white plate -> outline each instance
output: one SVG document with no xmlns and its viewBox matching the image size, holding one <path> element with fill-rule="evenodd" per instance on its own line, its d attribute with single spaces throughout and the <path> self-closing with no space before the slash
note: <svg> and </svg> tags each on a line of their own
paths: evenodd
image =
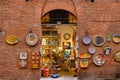
<svg viewBox="0 0 120 80">
<path fill-rule="evenodd" d="M 91 54 L 94 54 L 96 51 L 96 47 L 95 46 L 91 46 L 88 48 L 88 52 Z"/>
</svg>

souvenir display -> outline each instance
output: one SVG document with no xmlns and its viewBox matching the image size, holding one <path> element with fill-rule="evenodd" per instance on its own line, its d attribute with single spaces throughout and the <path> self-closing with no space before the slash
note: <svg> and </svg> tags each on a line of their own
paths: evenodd
<svg viewBox="0 0 120 80">
<path fill-rule="evenodd" d="M 115 60 L 120 62 L 120 51 L 119 51 L 115 54 L 114 58 Z"/>
<path fill-rule="evenodd" d="M 85 53 L 80 53 L 79 56 L 79 58 L 90 58 L 91 56 L 91 54 Z"/>
<path fill-rule="evenodd" d="M 91 37 L 89 35 L 85 35 L 84 37 L 83 35 L 82 42 L 86 45 L 87 45 L 91 43 Z"/>
<path fill-rule="evenodd" d="M 39 69 L 40 67 L 40 55 L 38 51 L 34 51 L 33 53 L 32 51 L 32 58 L 31 56 L 32 64 L 32 69 Z"/>
<path fill-rule="evenodd" d="M 69 40 L 71 37 L 72 36 L 68 33 L 65 33 L 63 37 L 65 40 Z"/>
<path fill-rule="evenodd" d="M 106 36 L 106 41 L 110 42 L 111 40 L 111 35 L 108 33 Z"/>
<path fill-rule="evenodd" d="M 20 67 L 22 68 L 26 68 L 27 64 L 27 52 L 25 51 L 21 51 L 19 55 L 20 63 Z"/>
<path fill-rule="evenodd" d="M 111 51 L 111 47 L 109 46 L 104 46 L 103 50 L 106 55 L 109 55 Z"/>
<path fill-rule="evenodd" d="M 29 33 L 26 37 L 26 42 L 27 44 L 32 46 L 37 44 L 38 40 L 38 36 L 34 33 L 30 32 L 32 33 Z"/>
<path fill-rule="evenodd" d="M 9 36 L 6 38 L 6 42 L 9 44 L 15 44 L 19 42 L 19 40 L 17 36 Z"/>
<path fill-rule="evenodd" d="M 102 46 L 103 45 L 105 41 L 103 37 L 101 36 L 97 36 L 93 39 L 93 43 L 97 46 Z"/>
<path fill-rule="evenodd" d="M 98 66 L 102 66 L 105 62 L 105 56 L 101 54 L 96 54 L 98 55 L 94 55 L 93 58 L 93 62 Z"/>
<path fill-rule="evenodd" d="M 91 54 L 94 54 L 96 51 L 96 47 L 95 46 L 91 46 L 88 48 L 88 52 Z"/>
<path fill-rule="evenodd" d="M 87 68 L 89 63 L 88 60 L 89 59 L 83 59 L 85 58 L 81 59 L 80 60 L 80 67 L 83 68 Z"/>
<path fill-rule="evenodd" d="M 113 41 L 116 43 L 120 43 L 120 34 L 114 34 L 113 37 Z"/>
</svg>

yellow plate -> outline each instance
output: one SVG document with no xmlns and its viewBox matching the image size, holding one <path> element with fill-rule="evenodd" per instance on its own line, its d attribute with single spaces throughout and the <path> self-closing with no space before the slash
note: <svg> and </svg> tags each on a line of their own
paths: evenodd
<svg viewBox="0 0 120 80">
<path fill-rule="evenodd" d="M 80 67 L 83 68 L 87 68 L 89 63 L 88 64 L 88 59 L 80 59 Z"/>
<path fill-rule="evenodd" d="M 79 57 L 82 58 L 90 58 L 91 56 L 91 54 L 85 53 L 80 53 Z"/>
<path fill-rule="evenodd" d="M 19 42 L 19 40 L 17 36 L 9 36 L 6 38 L 6 42 L 9 44 L 15 44 Z"/>
</svg>

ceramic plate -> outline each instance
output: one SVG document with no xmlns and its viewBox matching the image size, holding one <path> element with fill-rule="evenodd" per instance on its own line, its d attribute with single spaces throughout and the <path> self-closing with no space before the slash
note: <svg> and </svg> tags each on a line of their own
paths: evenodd
<svg viewBox="0 0 120 80">
<path fill-rule="evenodd" d="M 113 41 L 116 43 L 120 43 L 120 34 L 114 34 L 113 37 Z"/>
<path fill-rule="evenodd" d="M 88 48 L 88 52 L 91 54 L 94 54 L 96 51 L 96 47 L 95 46 L 91 46 Z"/>
<path fill-rule="evenodd" d="M 120 61 L 120 51 L 119 51 L 115 54 L 114 58 L 116 61 Z"/>
<path fill-rule="evenodd" d="M 17 36 L 9 36 L 6 38 L 6 42 L 9 44 L 15 44 L 19 42 L 19 40 Z"/>
<path fill-rule="evenodd" d="M 80 59 L 80 67 L 83 68 L 87 68 L 89 63 L 88 64 L 88 59 Z"/>
<path fill-rule="evenodd" d="M 27 44 L 32 46 L 36 44 L 37 44 L 38 40 L 38 36 L 34 33 L 29 33 L 26 37 L 26 42 Z"/>
<path fill-rule="evenodd" d="M 100 54 L 95 55 L 93 57 L 93 61 L 97 66 L 101 66 L 105 63 L 105 59 L 104 55 Z"/>
<path fill-rule="evenodd" d="M 103 37 L 101 36 L 96 36 L 93 40 L 94 45 L 98 46 L 102 46 L 103 45 L 105 41 Z"/>
<path fill-rule="evenodd" d="M 91 56 L 91 54 L 85 53 L 80 53 L 79 56 L 81 58 L 90 58 Z"/>
<path fill-rule="evenodd" d="M 82 38 L 83 43 L 87 45 L 90 44 L 91 40 L 90 36 L 86 35 Z"/>
</svg>

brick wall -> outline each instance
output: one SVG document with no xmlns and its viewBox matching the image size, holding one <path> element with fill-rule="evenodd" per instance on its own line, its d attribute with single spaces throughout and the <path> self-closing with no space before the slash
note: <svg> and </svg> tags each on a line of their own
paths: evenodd
<svg viewBox="0 0 120 80">
<path fill-rule="evenodd" d="M 24 0 L 0 0 L 0 28 L 2 28 L 4 32 L 5 30 L 5 34 L 4 36 L 0 36 L 0 80 L 38 80 L 40 77 L 40 70 L 31 70 L 31 55 L 32 51 L 39 50 L 41 42 L 41 16 L 45 14 L 47 12 L 56 9 L 63 9 L 69 11 L 75 15 L 77 16 L 77 33 L 79 36 L 79 46 L 80 44 L 79 52 L 82 53 L 87 51 L 88 46 L 83 45 L 81 41 L 82 36 L 84 35 L 87 29 L 92 38 L 97 35 L 101 35 L 105 37 L 107 33 L 111 33 L 112 35 L 116 33 L 120 33 L 120 28 L 119 30 L 120 24 L 120 12 L 119 7 L 120 9 L 120 3 L 112 2 L 97 2 L 93 3 L 79 0 L 48 0 L 46 3 L 45 0 L 31 0 L 27 2 Z M 120 44 L 115 44 L 111 41 L 110 43 L 105 42 L 105 45 L 109 45 L 112 46 L 112 51 L 110 55 L 106 57 L 107 61 L 106 62 L 102 67 L 98 67 L 93 64 L 92 59 L 88 60 L 90 61 L 90 65 L 89 66 L 86 70 L 80 69 L 80 75 L 85 75 L 84 72 L 93 76 L 91 77 L 101 78 L 106 78 L 110 77 L 110 75 L 114 76 L 115 73 L 119 66 L 119 63 L 114 61 L 113 57 L 116 51 L 119 50 L 119 46 Z M 25 38 L 30 28 L 39 36 L 39 41 L 37 45 L 33 47 L 28 46 L 25 42 Z M 26 50 L 28 53 L 28 64 L 27 69 L 19 69 L 18 63 L 19 61 L 18 55 L 21 50 Z M 18 36 L 20 41 L 18 44 L 14 45 L 8 45 L 5 41 L 6 37 L 10 35 L 14 35 Z M 103 53 L 101 47 L 97 47 L 97 52 L 95 53 Z M 84 80 L 85 77 L 79 77 Z M 92 43 L 89 45 L 93 45 Z M 89 78 L 90 76 L 86 76 Z"/>
</svg>

